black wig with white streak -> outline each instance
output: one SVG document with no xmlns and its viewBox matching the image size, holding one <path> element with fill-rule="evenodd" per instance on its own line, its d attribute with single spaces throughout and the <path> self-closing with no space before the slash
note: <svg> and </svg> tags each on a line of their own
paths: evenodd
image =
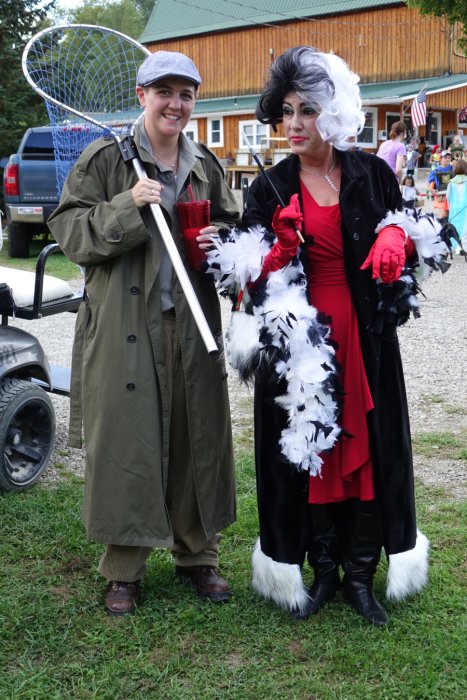
<svg viewBox="0 0 467 700">
<path fill-rule="evenodd" d="M 319 114 L 316 125 L 323 139 L 339 150 L 348 150 L 354 146 L 355 138 L 363 128 L 365 120 L 359 88 L 359 76 L 351 71 L 343 60 L 338 56 L 321 52 L 312 47 L 300 46 L 288 50 L 278 57 L 271 67 L 267 84 L 260 98 L 256 111 L 256 116 L 260 122 L 275 126 L 282 121 L 282 109 L 284 97 L 290 92 L 294 92 Z"/>
</svg>

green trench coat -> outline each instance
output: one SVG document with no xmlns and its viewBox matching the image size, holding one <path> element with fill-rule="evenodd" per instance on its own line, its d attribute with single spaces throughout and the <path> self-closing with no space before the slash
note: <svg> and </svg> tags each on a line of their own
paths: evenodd
<svg viewBox="0 0 467 700">
<path fill-rule="evenodd" d="M 83 515 L 88 537 L 101 542 L 123 545 L 169 547 L 174 542 L 165 502 L 169 448 L 169 416 L 164 363 L 162 324 L 158 276 L 163 243 L 149 211 L 136 209 L 130 190 L 137 180 L 131 164 L 125 165 L 113 140 L 101 139 L 88 147 L 68 177 L 59 206 L 48 222 L 53 234 L 69 259 L 85 268 L 86 296 L 77 318 L 73 358 L 70 445 L 81 447 L 81 415 L 87 456 Z M 212 536 L 235 520 L 235 492 L 231 430 L 226 373 L 223 360 L 208 355 L 175 273 L 172 288 L 186 382 L 189 434 L 178 437 L 191 442 L 199 508 L 206 535 Z M 207 148 L 184 141 L 197 158 L 189 177 L 196 199 L 211 199 L 211 221 L 216 225 L 237 224 L 240 215 L 232 194 L 225 184 L 221 166 Z M 220 306 L 213 280 L 202 273 L 189 271 L 190 279 L 218 344 L 222 345 Z M 148 154 L 140 148 L 137 134 L 137 147 L 149 177 L 156 178 L 156 169 Z M 181 257 L 186 259 L 182 240 L 174 234 Z"/>
</svg>

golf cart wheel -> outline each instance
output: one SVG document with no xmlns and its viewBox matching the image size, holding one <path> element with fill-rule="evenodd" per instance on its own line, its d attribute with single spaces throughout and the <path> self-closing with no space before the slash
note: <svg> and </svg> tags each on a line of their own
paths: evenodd
<svg viewBox="0 0 467 700">
<path fill-rule="evenodd" d="M 53 405 L 45 390 L 28 381 L 7 378 L 0 382 L 0 489 L 7 491 L 21 491 L 35 484 L 47 467 L 54 444 L 55 432 L 55 418 Z"/>
</svg>

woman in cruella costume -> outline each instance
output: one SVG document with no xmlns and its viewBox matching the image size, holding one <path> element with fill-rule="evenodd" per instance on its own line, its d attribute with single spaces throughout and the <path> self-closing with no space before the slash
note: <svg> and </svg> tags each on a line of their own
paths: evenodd
<svg viewBox="0 0 467 700">
<path fill-rule="evenodd" d="M 316 613 L 342 589 L 344 599 L 362 616 L 375 625 L 386 625 L 387 613 L 373 593 L 372 584 L 383 547 L 389 558 L 387 598 L 400 599 L 421 589 L 427 580 L 429 542 L 416 526 L 409 417 L 396 326 L 418 312 L 416 279 L 443 267 L 447 248 L 438 225 L 430 216 L 414 219 L 399 211 L 402 199 L 396 178 L 384 160 L 353 148 L 364 121 L 357 78 L 339 57 L 302 46 L 288 50 L 275 61 L 255 113 L 260 122 L 273 125 L 282 122 L 293 154 L 257 177 L 251 186 L 241 228 L 212 238 L 215 248 L 208 252 L 208 269 L 226 291 L 239 290 L 246 312 L 234 312 L 228 336 L 228 358 L 243 379 L 254 379 L 255 448 L 260 536 L 253 553 L 253 585 L 256 591 L 301 619 Z M 301 575 L 306 558 L 314 572 L 313 584 L 306 586 Z M 201 247 L 208 247 L 208 239 L 200 238 Z M 278 206 L 278 194 L 286 207 Z"/>
</svg>

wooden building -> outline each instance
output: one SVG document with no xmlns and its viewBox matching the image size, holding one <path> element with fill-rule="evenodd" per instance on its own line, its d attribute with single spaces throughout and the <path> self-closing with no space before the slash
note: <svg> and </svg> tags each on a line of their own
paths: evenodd
<svg viewBox="0 0 467 700">
<path fill-rule="evenodd" d="M 403 3 L 386 0 L 157 0 L 141 40 L 151 51 L 164 50 L 182 51 L 193 59 L 204 79 L 193 117 L 186 131 L 193 139 L 204 141 L 222 159 L 248 158 L 241 134 L 243 128 L 258 151 L 267 151 L 267 155 L 285 145 L 281 128 L 276 134 L 255 119 L 255 107 L 271 61 L 289 47 L 306 44 L 340 55 L 360 77 L 363 103 L 367 119 L 358 144 L 366 150 L 375 151 L 388 132 L 393 121 L 403 118 L 411 130 L 410 107 L 415 96 L 426 86 L 428 108 L 433 111 L 430 142 L 447 145 L 460 126 L 459 115 L 467 104 L 467 58 L 456 46 L 456 28 L 442 18 L 423 16 Z M 420 127 L 418 136 L 425 136 L 425 127 Z"/>
</svg>

